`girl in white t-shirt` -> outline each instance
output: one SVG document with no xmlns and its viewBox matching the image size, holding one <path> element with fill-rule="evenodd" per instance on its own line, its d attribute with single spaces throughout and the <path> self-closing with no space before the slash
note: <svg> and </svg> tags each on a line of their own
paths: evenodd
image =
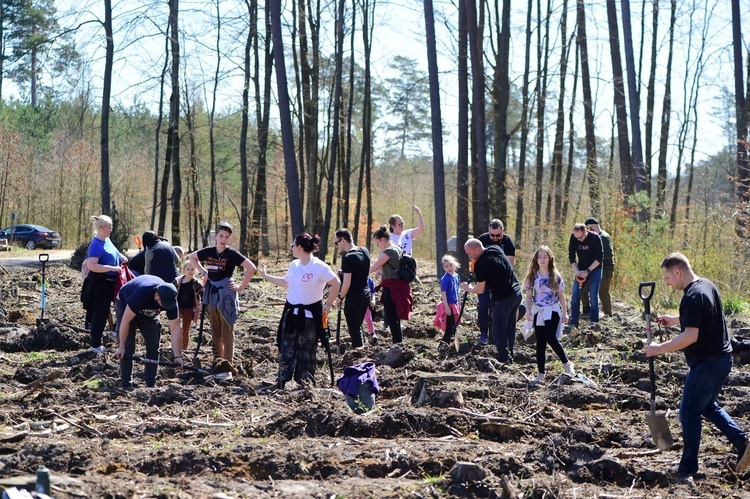
<svg viewBox="0 0 750 499">
<path fill-rule="evenodd" d="M 327 264 L 312 254 L 317 251 L 320 241 L 319 237 L 303 233 L 296 236 L 292 245 L 292 253 L 295 258 L 284 277 L 273 276 L 267 273 L 265 264 L 259 264 L 260 272 L 263 278 L 274 284 L 288 289 L 285 306 L 279 326 L 277 342 L 280 351 L 279 368 L 276 387 L 280 389 L 292 378 L 300 384 L 310 383 L 315 384 L 315 374 L 317 342 L 323 328 L 323 317 L 329 313 L 340 288 L 340 280 Z M 324 305 L 323 298 L 326 285 L 330 285 L 331 289 Z"/>
<path fill-rule="evenodd" d="M 568 320 L 564 291 L 564 284 L 561 274 L 555 269 L 555 258 L 550 248 L 546 246 L 540 246 L 535 252 L 529 267 L 523 286 L 526 296 L 526 321 L 533 321 L 536 337 L 536 355 L 538 374 L 532 382 L 538 383 L 544 380 L 545 373 L 546 347 L 548 343 L 553 351 L 557 354 L 564 366 L 566 374 L 575 375 L 573 363 L 568 359 L 559 341 L 562 329 L 562 324 Z"/>
<path fill-rule="evenodd" d="M 391 241 L 397 246 L 401 248 L 407 254 L 412 255 L 413 247 L 413 241 L 424 232 L 425 228 L 424 218 L 420 209 L 415 205 L 412 206 L 417 215 L 418 219 L 418 227 L 410 229 L 404 229 L 405 226 L 403 218 L 397 214 L 392 215 L 389 219 L 389 228 Z"/>
</svg>

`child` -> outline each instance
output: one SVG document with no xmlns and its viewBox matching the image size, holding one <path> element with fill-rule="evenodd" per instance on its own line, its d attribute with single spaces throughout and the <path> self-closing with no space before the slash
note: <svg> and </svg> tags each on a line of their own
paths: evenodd
<svg viewBox="0 0 750 499">
<path fill-rule="evenodd" d="M 366 324 L 368 332 L 372 340 L 377 340 L 377 335 L 375 331 L 374 324 L 372 317 L 372 313 L 376 305 L 376 301 L 375 286 L 374 282 L 372 278 L 368 276 L 367 282 L 370 290 L 371 296 L 370 303 L 366 311 L 364 320 Z"/>
<path fill-rule="evenodd" d="M 546 345 L 549 344 L 560 359 L 565 369 L 565 373 L 571 376 L 575 375 L 574 366 L 568 359 L 559 341 L 562 331 L 562 324 L 568 321 L 564 291 L 564 285 L 561 274 L 555 269 L 555 258 L 550 248 L 546 246 L 540 246 L 535 252 L 529 267 L 523 286 L 526 296 L 526 321 L 534 321 L 536 340 L 536 356 L 538 372 L 532 383 L 538 383 L 544 380 L 545 372 Z"/>
<path fill-rule="evenodd" d="M 460 268 L 460 264 L 452 255 L 445 255 L 442 259 L 442 263 L 445 273 L 440 279 L 441 298 L 444 311 L 446 318 L 446 325 L 444 334 L 441 341 L 448 343 L 452 340 L 457 326 L 456 321 L 459 314 L 458 297 L 459 299 L 460 278 L 455 271 Z"/>
<path fill-rule="evenodd" d="M 177 277 L 177 302 L 179 310 L 179 315 L 181 323 L 183 352 L 188 347 L 191 322 L 199 320 L 202 309 L 201 299 L 203 287 L 199 280 L 195 278 L 196 269 L 190 261 L 186 261 L 182 267 L 183 274 Z"/>
</svg>

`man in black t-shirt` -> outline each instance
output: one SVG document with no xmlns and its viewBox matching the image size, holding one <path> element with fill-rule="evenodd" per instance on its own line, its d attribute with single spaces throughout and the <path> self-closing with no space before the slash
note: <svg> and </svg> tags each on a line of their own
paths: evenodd
<svg viewBox="0 0 750 499">
<path fill-rule="evenodd" d="M 478 294 L 484 293 L 486 289 L 490 289 L 493 322 L 492 327 L 494 341 L 498 352 L 497 357 L 500 362 L 506 363 L 511 362 L 515 341 L 517 311 L 522 299 L 521 286 L 507 257 L 499 247 L 492 245 L 486 249 L 478 239 L 471 238 L 464 244 L 464 249 L 469 258 L 475 262 L 474 271 L 477 281 L 473 286 L 468 283 L 462 283 L 463 291 Z"/>
<path fill-rule="evenodd" d="M 709 280 L 695 275 L 686 256 L 680 253 L 672 253 L 661 262 L 661 272 L 667 284 L 676 290 L 684 290 L 684 295 L 679 306 L 679 316 L 658 315 L 655 322 L 667 326 L 680 326 L 681 334 L 664 343 L 652 342 L 644 348 L 648 357 L 670 352 L 683 351 L 690 369 L 684 384 L 679 414 L 684 440 L 683 452 L 677 471 L 678 478 L 686 478 L 698 472 L 698 457 L 703 417 L 712 422 L 728 439 L 738 452 L 736 471 L 740 473 L 750 467 L 750 442 L 747 435 L 717 403 L 717 399 L 730 372 L 733 361 L 730 341 L 720 296 L 714 284 Z"/>
<path fill-rule="evenodd" d="M 589 293 L 591 306 L 590 311 L 590 321 L 594 323 L 599 321 L 599 301 L 598 296 L 602 276 L 603 246 L 600 236 L 596 233 L 588 230 L 585 225 L 580 223 L 574 225 L 569 242 L 569 259 L 574 272 L 574 280 L 581 280 L 589 284 Z M 574 281 L 572 285 L 573 290 L 570 307 L 570 316 L 569 327 L 577 327 L 579 318 L 581 285 Z"/>
<path fill-rule="evenodd" d="M 478 238 L 485 248 L 492 246 L 498 246 L 505 254 L 512 265 L 515 265 L 515 246 L 512 240 L 504 231 L 504 226 L 501 220 L 497 219 L 492 219 L 489 224 L 488 231 L 482 234 Z M 489 289 L 484 290 L 486 291 L 478 296 L 478 320 L 480 331 L 480 335 L 479 344 L 482 345 L 488 342 L 490 293 Z"/>
<path fill-rule="evenodd" d="M 348 229 L 343 228 L 336 231 L 334 243 L 336 249 L 342 251 L 342 258 L 341 271 L 343 275 L 341 288 L 336 301 L 339 307 L 346 297 L 343 311 L 345 315 L 352 343 L 352 348 L 363 346 L 363 340 L 361 328 L 370 300 L 370 290 L 367 282 L 371 260 L 369 252 L 366 247 L 358 247 L 353 244 L 351 234 Z"/>
</svg>

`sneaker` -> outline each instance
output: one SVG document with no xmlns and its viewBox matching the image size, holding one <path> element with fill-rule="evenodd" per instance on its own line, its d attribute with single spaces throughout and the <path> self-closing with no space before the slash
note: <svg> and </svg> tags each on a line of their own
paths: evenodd
<svg viewBox="0 0 750 499">
<path fill-rule="evenodd" d="M 103 354 L 106 352 L 106 348 L 104 346 L 100 346 L 98 347 L 92 347 L 91 350 L 93 352 L 96 354 Z"/>
<path fill-rule="evenodd" d="M 231 372 L 222 372 L 224 373 L 219 373 L 214 376 L 215 379 L 221 381 L 226 380 L 230 380 L 234 377 L 233 376 Z"/>
<path fill-rule="evenodd" d="M 575 376 L 575 374 L 574 365 L 572 361 L 569 361 L 563 365 L 566 374 L 570 376 Z"/>
<path fill-rule="evenodd" d="M 482 333 L 480 336 L 478 343 L 479 345 L 483 346 L 488 344 L 488 338 L 487 334 Z"/>
<path fill-rule="evenodd" d="M 736 471 L 739 473 L 746 471 L 750 465 L 750 438 L 745 443 L 745 448 L 741 455 L 738 456 L 738 461 L 736 467 Z"/>
<path fill-rule="evenodd" d="M 535 384 L 539 383 L 543 381 L 545 377 L 545 374 L 543 373 L 538 373 L 536 377 L 530 382 L 534 384 Z"/>
</svg>

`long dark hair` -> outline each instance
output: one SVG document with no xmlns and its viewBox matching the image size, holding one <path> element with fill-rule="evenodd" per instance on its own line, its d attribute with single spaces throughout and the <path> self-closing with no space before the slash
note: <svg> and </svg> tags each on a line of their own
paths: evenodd
<svg viewBox="0 0 750 499">
<path fill-rule="evenodd" d="M 312 236 L 308 233 L 304 232 L 297 235 L 294 240 L 295 245 L 300 247 L 307 253 L 313 253 L 317 252 L 319 248 L 319 244 L 321 240 L 319 236 L 316 235 Z"/>
</svg>

